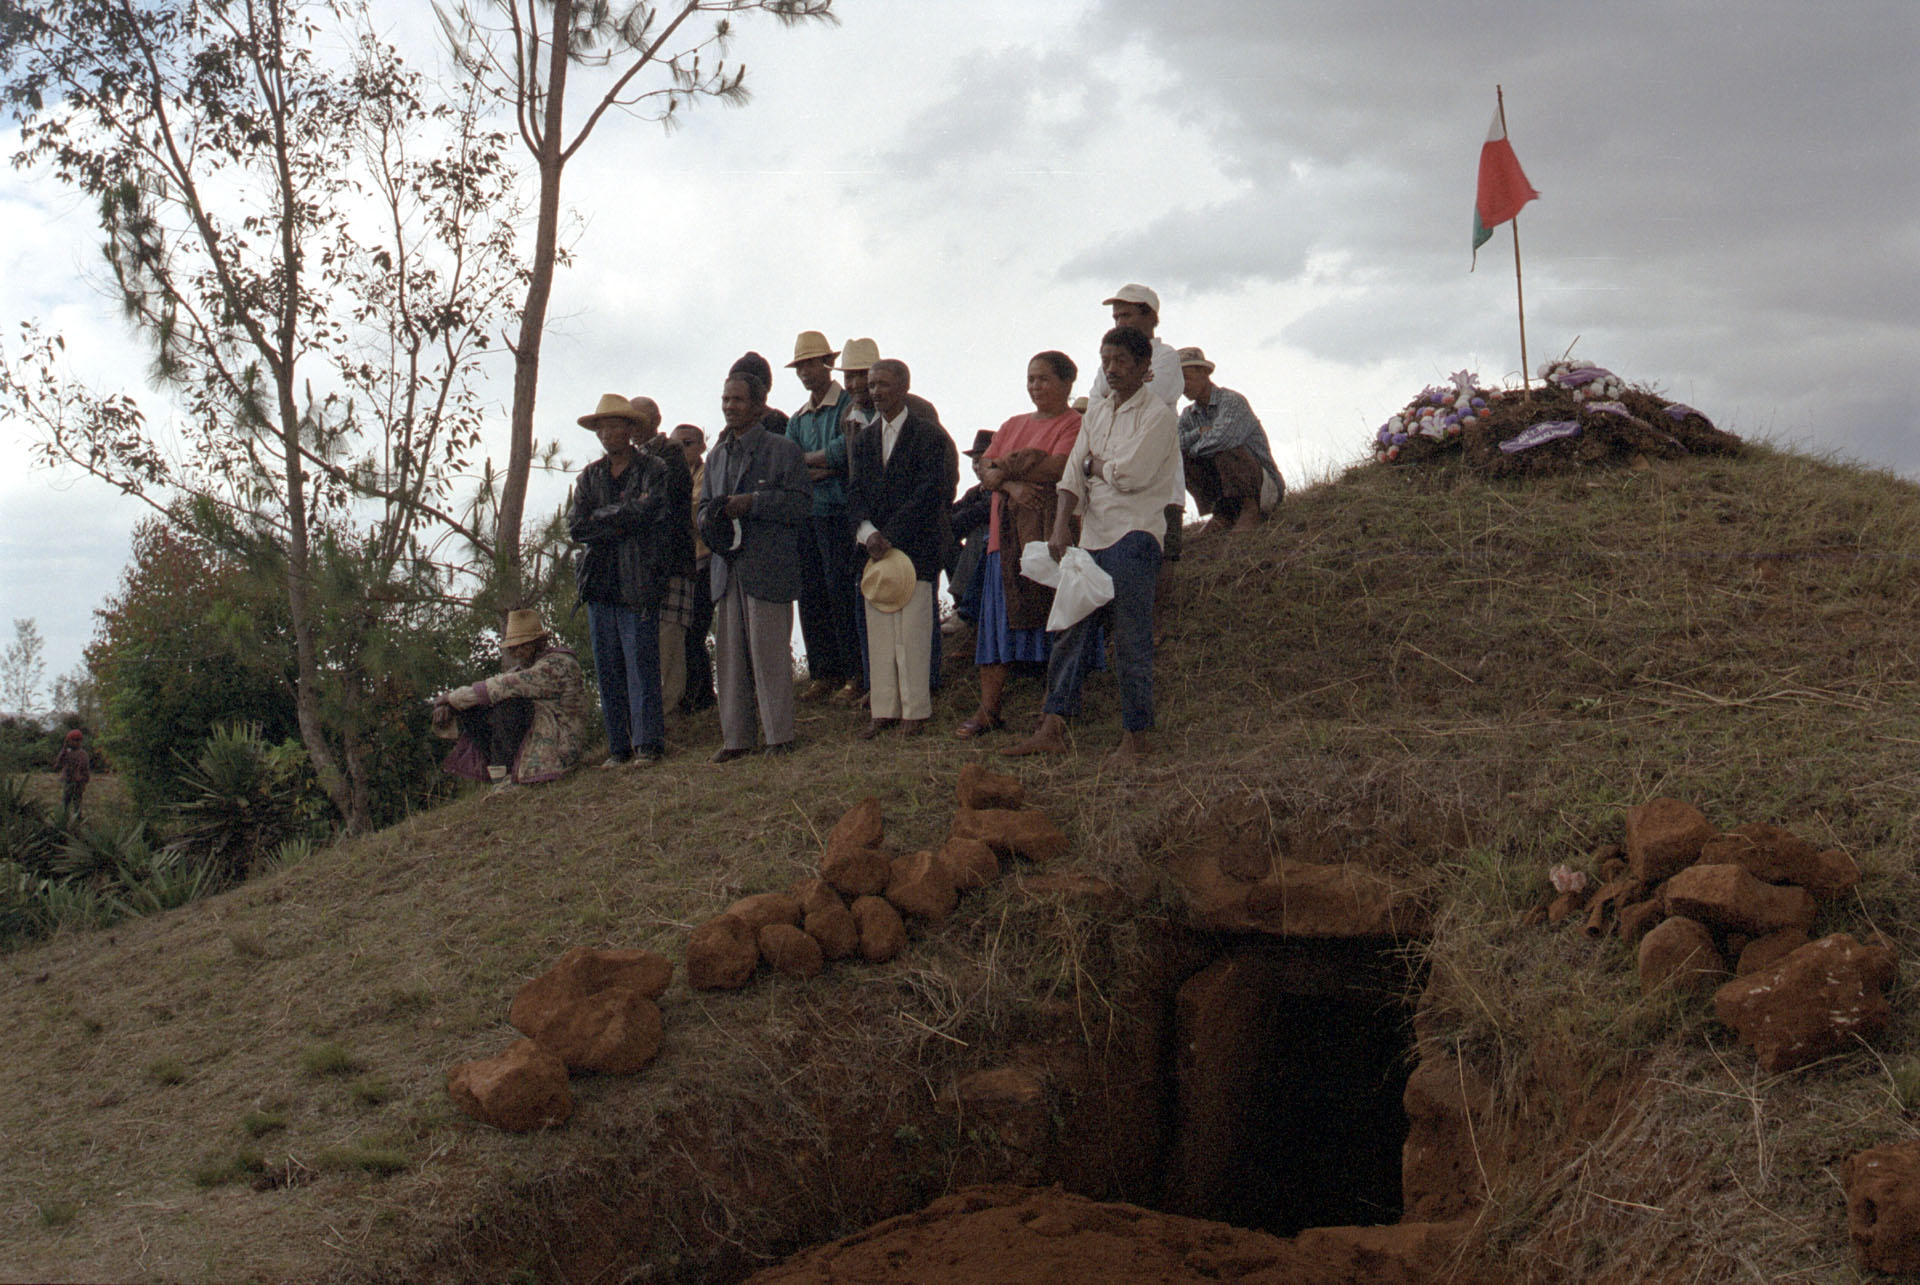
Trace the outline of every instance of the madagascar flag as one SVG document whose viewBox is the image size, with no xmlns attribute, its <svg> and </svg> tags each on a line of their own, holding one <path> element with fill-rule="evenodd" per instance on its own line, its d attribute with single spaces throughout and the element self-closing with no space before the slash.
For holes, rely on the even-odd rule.
<svg viewBox="0 0 1920 1285">
<path fill-rule="evenodd" d="M 1525 204 L 1539 195 L 1530 185 L 1507 138 L 1502 105 L 1497 107 L 1480 157 L 1473 232 L 1473 247 L 1477 262 L 1477 249 L 1491 237 L 1494 227 L 1515 217 Z"/>
</svg>

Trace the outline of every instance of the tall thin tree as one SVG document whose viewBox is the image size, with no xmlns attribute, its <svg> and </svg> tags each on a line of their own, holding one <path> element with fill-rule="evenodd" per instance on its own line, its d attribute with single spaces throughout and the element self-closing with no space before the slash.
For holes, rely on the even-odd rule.
<svg viewBox="0 0 1920 1285">
<path fill-rule="evenodd" d="M 736 105 L 746 102 L 745 68 L 724 61 L 735 15 L 758 11 L 791 25 L 811 20 L 836 21 L 830 0 L 643 0 L 617 7 L 606 0 L 482 0 L 436 1 L 436 9 L 455 55 L 466 71 L 489 86 L 511 110 L 521 140 L 533 159 L 538 181 L 535 243 L 513 351 L 515 366 L 507 468 L 499 486 L 494 545 L 503 603 L 510 605 L 520 596 L 524 511 L 534 456 L 534 418 L 542 343 L 556 265 L 560 262 L 561 187 L 564 170 L 608 113 L 616 109 L 670 126 L 679 112 L 705 97 Z M 588 72 L 591 105 L 571 131 L 566 122 L 570 72 Z M 690 35 L 688 23 L 710 16 L 713 25 Z"/>
</svg>

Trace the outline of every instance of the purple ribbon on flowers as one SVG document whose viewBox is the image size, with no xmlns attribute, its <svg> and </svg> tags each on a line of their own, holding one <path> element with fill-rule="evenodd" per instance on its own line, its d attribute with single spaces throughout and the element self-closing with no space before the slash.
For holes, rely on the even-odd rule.
<svg viewBox="0 0 1920 1285">
<path fill-rule="evenodd" d="M 1515 437 L 1499 444 L 1499 449 L 1504 453 L 1512 454 L 1554 441 L 1580 435 L 1582 430 L 1578 421 L 1545 421 L 1530 427 Z"/>
</svg>

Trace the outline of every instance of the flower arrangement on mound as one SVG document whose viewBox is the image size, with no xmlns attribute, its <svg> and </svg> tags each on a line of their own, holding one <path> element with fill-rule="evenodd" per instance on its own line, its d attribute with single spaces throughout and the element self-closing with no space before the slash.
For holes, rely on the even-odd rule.
<svg viewBox="0 0 1920 1285">
<path fill-rule="evenodd" d="M 1442 447 L 1456 440 L 1465 428 L 1476 426 L 1501 392 L 1479 388 L 1476 374 L 1459 370 L 1450 377 L 1451 388 L 1430 385 L 1376 431 L 1375 452 L 1387 462 L 1396 462 L 1410 444 L 1433 443 Z"/>
<path fill-rule="evenodd" d="M 1540 384 L 1528 390 L 1484 388 L 1472 371 L 1454 372 L 1447 385 L 1428 387 L 1377 429 L 1372 447 L 1376 461 L 1393 464 L 1426 463 L 1459 454 L 1469 466 L 1494 476 L 1515 476 L 1554 472 L 1586 464 L 1627 462 L 1637 457 L 1680 458 L 1697 454 L 1734 454 L 1740 449 L 1740 438 L 1719 429 L 1695 409 L 1631 384 L 1604 367 L 1561 357 L 1539 367 Z"/>
</svg>

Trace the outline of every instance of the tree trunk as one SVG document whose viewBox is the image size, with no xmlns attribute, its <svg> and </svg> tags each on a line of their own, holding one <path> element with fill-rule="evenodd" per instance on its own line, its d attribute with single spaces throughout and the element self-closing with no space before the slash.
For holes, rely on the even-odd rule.
<svg viewBox="0 0 1920 1285">
<path fill-rule="evenodd" d="M 573 6 L 572 0 L 554 0 L 551 17 L 550 53 L 543 118 L 536 157 L 540 188 L 532 269 L 517 342 L 508 463 L 499 503 L 495 554 L 502 573 L 505 607 L 518 606 L 523 592 L 521 536 L 533 454 L 534 414 L 541 346 L 555 267 L 563 167 L 565 93 Z"/>
<path fill-rule="evenodd" d="M 297 366 L 300 354 L 299 317 L 304 281 L 297 209 L 301 196 L 292 171 L 287 119 L 294 106 L 274 85 L 268 95 L 275 141 L 275 162 L 280 201 L 279 224 L 282 283 L 272 347 L 278 426 L 284 460 L 283 495 L 288 523 L 287 563 L 289 618 L 295 644 L 295 711 L 303 742 L 320 785 L 353 834 L 371 827 L 365 803 L 356 808 L 353 793 L 327 741 L 319 707 L 320 679 L 312 625 L 309 529 L 301 437 L 302 422 L 297 399 Z M 266 67 L 284 66 L 277 8 L 270 13 Z"/>
</svg>

